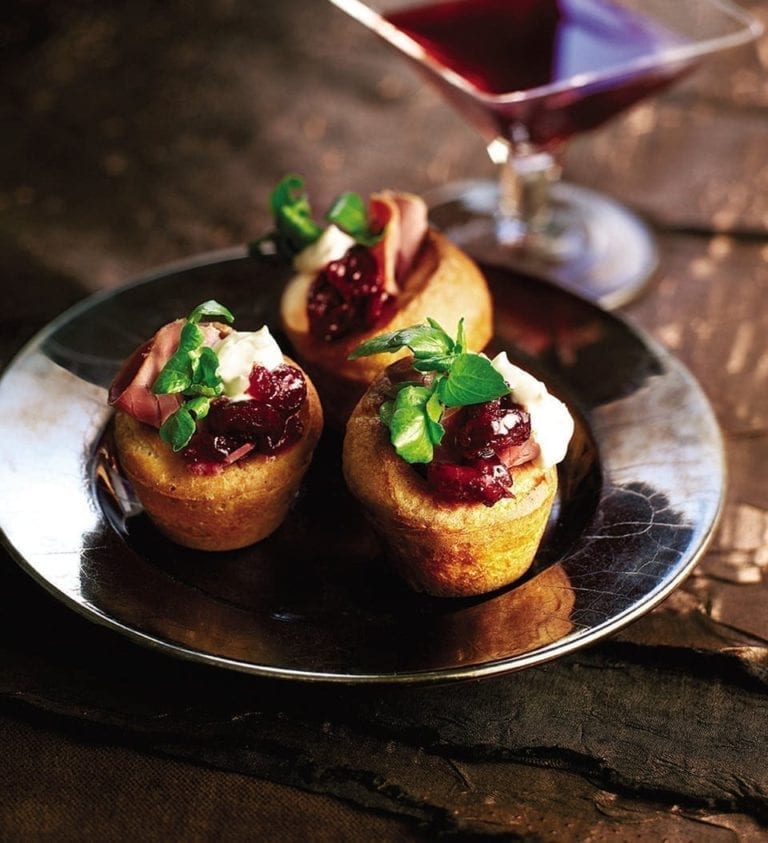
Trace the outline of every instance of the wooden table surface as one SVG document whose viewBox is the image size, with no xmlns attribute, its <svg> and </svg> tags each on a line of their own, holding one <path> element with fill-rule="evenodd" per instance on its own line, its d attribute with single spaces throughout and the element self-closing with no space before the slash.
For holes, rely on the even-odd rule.
<svg viewBox="0 0 768 843">
<path fill-rule="evenodd" d="M 571 180 L 606 192 L 642 213 L 657 231 L 662 267 L 645 294 L 623 312 L 686 363 L 709 396 L 725 435 L 729 478 L 724 516 L 711 546 L 690 578 L 658 608 L 608 641 L 555 662 L 506 677 L 451 686 L 376 691 L 287 685 L 210 671 L 147 652 L 71 614 L 41 591 L 0 551 L 5 610 L 0 617 L 0 839 L 173 839 L 390 840 L 455 833 L 529 840 L 768 840 L 768 172 L 768 42 L 709 58 L 686 82 L 570 146 L 565 171 Z M 477 136 L 390 51 L 321 0 L 122 3 L 83 1 L 12 3 L 0 26 L 3 127 L 0 142 L 0 241 L 3 247 L 0 364 L 28 337 L 72 302 L 172 260 L 252 239 L 270 223 L 265 201 L 270 188 L 287 170 L 305 173 L 318 208 L 345 188 L 366 193 L 385 185 L 420 192 L 450 180 L 493 173 Z M 756 0 L 744 4 L 768 23 L 768 6 Z"/>
</svg>

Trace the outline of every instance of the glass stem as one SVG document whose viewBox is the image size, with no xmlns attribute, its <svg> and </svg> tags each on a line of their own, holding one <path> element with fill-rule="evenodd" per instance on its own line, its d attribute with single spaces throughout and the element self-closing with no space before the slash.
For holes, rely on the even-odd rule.
<svg viewBox="0 0 768 843">
<path fill-rule="evenodd" d="M 498 147 L 488 150 L 491 157 L 499 166 L 499 202 L 496 219 L 497 235 L 500 243 L 506 246 L 516 246 L 547 235 L 551 229 L 552 220 L 551 185 L 559 180 L 562 167 L 552 154 L 534 148 L 527 144 L 518 144 L 513 147 L 505 143 L 506 154 L 500 154 Z"/>
</svg>

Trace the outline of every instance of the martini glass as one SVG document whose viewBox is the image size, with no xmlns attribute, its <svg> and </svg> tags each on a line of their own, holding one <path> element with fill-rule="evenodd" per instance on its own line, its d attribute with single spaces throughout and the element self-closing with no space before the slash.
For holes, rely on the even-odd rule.
<svg viewBox="0 0 768 843">
<path fill-rule="evenodd" d="M 654 238 L 642 220 L 611 198 L 560 180 L 563 146 L 572 135 L 595 128 L 642 99 L 663 89 L 693 69 L 704 55 L 754 40 L 763 29 L 755 19 L 727 0 L 368 0 L 330 0 L 334 4 L 399 50 L 484 137 L 491 160 L 499 166 L 499 182 L 467 181 L 441 187 L 428 197 L 432 221 L 473 256 L 541 276 L 604 306 L 617 307 L 631 299 L 651 276 L 659 260 Z"/>
</svg>

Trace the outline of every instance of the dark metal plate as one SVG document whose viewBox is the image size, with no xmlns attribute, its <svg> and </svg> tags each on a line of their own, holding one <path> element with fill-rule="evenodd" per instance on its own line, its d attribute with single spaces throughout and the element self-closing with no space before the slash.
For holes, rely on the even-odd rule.
<svg viewBox="0 0 768 843">
<path fill-rule="evenodd" d="M 11 363 L 0 382 L 0 529 L 19 564 L 59 599 L 90 619 L 171 654 L 257 674 L 308 680 L 360 682 L 406 682 L 476 677 L 514 670 L 560 656 L 616 630 L 659 603 L 692 569 L 717 520 L 724 490 L 723 448 L 718 427 L 704 393 L 680 363 L 618 318 L 546 284 L 499 269 L 487 268 L 496 303 L 495 347 L 540 376 L 569 404 L 577 420 L 575 437 L 561 471 L 560 494 L 534 568 L 522 583 L 480 599 L 438 600 L 410 592 L 388 569 L 379 545 L 344 486 L 340 473 L 340 436 L 326 432 L 292 513 L 274 536 L 246 550 L 212 555 L 186 550 L 163 540 L 139 509 L 114 462 L 109 445 L 106 388 L 122 359 L 159 326 L 212 296 L 231 307 L 242 330 L 268 323 L 279 337 L 276 303 L 286 270 L 236 251 L 195 260 L 113 292 L 90 298 L 49 325 Z"/>
</svg>

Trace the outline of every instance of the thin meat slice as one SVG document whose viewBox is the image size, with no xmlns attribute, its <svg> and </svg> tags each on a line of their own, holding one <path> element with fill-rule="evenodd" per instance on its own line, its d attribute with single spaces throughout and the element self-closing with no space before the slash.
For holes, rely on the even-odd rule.
<svg viewBox="0 0 768 843">
<path fill-rule="evenodd" d="M 369 216 L 372 229 L 376 231 L 385 231 L 382 240 L 371 249 L 383 276 L 385 290 L 393 295 L 397 295 L 401 285 L 409 271 L 427 231 L 427 208 L 423 200 L 416 195 L 386 191 L 371 196 L 369 204 Z"/>
<path fill-rule="evenodd" d="M 532 436 L 529 436 L 523 443 L 515 445 L 511 445 L 499 450 L 497 453 L 498 458 L 507 468 L 511 468 L 522 465 L 535 459 L 539 456 L 540 448 Z"/>
<path fill-rule="evenodd" d="M 109 391 L 109 404 L 140 421 L 158 428 L 180 405 L 182 400 L 178 395 L 170 394 L 157 395 L 152 392 L 152 386 L 165 365 L 178 348 L 181 332 L 186 320 L 178 319 L 161 327 L 150 340 L 136 350 L 125 362 L 113 381 Z M 204 334 L 204 345 L 212 345 L 220 338 L 223 326 L 212 323 L 203 323 L 199 326 Z"/>
</svg>

